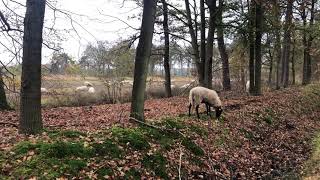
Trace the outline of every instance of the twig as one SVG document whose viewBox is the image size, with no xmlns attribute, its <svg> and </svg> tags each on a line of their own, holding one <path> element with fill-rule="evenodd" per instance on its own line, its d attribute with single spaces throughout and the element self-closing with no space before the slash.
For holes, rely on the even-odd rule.
<svg viewBox="0 0 320 180">
<path fill-rule="evenodd" d="M 182 156 L 183 152 L 182 154 L 181 142 L 179 145 L 180 150 L 179 163 L 178 173 L 179 175 L 179 180 L 181 180 L 181 166 L 182 160 Z"/>
<path fill-rule="evenodd" d="M 208 152 L 207 155 L 207 156 L 210 163 L 210 168 L 215 175 L 218 176 L 222 179 L 227 180 L 228 178 L 224 175 L 221 173 L 217 171 L 213 168 L 213 162 Z"/>
<path fill-rule="evenodd" d="M 0 124 L 6 125 L 10 125 L 14 127 L 18 128 L 18 125 L 14 123 L 10 122 L 0 122 Z"/>
</svg>

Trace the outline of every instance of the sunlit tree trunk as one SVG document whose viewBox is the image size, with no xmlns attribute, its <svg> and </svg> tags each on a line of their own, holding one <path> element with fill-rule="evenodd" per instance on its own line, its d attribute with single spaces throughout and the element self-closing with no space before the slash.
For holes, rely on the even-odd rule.
<svg viewBox="0 0 320 180">
<path fill-rule="evenodd" d="M 5 91 L 3 78 L 2 74 L 2 70 L 0 67 L 0 110 L 9 110 L 10 108 L 10 106 L 8 104 Z"/>
<path fill-rule="evenodd" d="M 255 82 L 255 86 L 253 94 L 256 95 L 261 95 L 261 67 L 262 63 L 261 56 L 261 47 L 262 29 L 263 14 L 262 5 L 262 0 L 258 1 L 256 1 L 256 5 L 255 12 L 256 12 L 255 17 L 255 57 L 255 79 L 254 77 Z"/>
<path fill-rule="evenodd" d="M 146 81 L 148 70 L 148 65 L 150 57 L 151 52 L 152 42 L 154 27 L 157 0 L 144 0 L 144 5 L 143 9 L 142 22 L 139 42 L 136 50 L 135 65 L 134 76 L 134 80 L 132 92 L 131 117 L 141 120 L 144 120 L 144 107 L 145 93 Z"/>
<path fill-rule="evenodd" d="M 164 60 L 165 78 L 165 83 L 166 97 L 170 97 L 172 96 L 171 89 L 171 81 L 169 57 L 169 36 L 168 19 L 168 11 L 167 4 L 165 0 L 162 0 L 163 8 L 163 16 L 164 20 L 163 21 L 164 37 L 165 43 L 164 56 Z"/>
<path fill-rule="evenodd" d="M 205 73 L 207 77 L 206 80 L 206 84 L 208 88 L 212 89 L 212 66 L 213 48 L 214 39 L 215 23 L 215 14 L 216 4 L 216 0 L 207 0 L 207 4 L 209 8 L 209 15 L 210 13 L 209 20 L 209 27 L 207 39 L 206 50 Z"/>
<path fill-rule="evenodd" d="M 201 86 L 208 87 L 208 72 L 205 72 L 205 68 L 206 62 L 205 64 L 206 58 L 206 45 L 205 32 L 206 26 L 205 15 L 204 0 L 200 0 L 200 17 L 201 21 L 200 28 L 200 38 L 201 36 L 200 43 L 200 52 L 201 66 L 202 77 L 204 77 L 200 79 L 203 80 L 199 82 Z"/>
<path fill-rule="evenodd" d="M 250 5 L 248 5 L 249 19 L 249 25 L 248 23 L 249 29 L 248 39 L 249 41 L 249 80 L 250 82 L 249 91 L 251 95 L 254 91 L 255 87 L 255 60 L 254 62 L 255 57 L 255 53 L 254 36 L 254 27 L 255 21 L 254 23 L 255 7 L 255 0 L 251 0 Z"/>
<path fill-rule="evenodd" d="M 193 58 L 196 66 L 198 77 L 198 81 L 199 79 L 200 85 L 203 81 L 203 69 L 200 67 L 202 66 L 200 60 L 200 56 L 199 47 L 198 45 L 196 32 L 198 32 L 194 30 L 191 16 L 191 12 L 190 7 L 189 0 L 185 0 L 186 12 L 187 21 L 188 25 L 189 32 L 191 40 L 191 43 L 193 51 Z M 197 29 L 197 25 L 195 25 L 196 30 Z"/>
<path fill-rule="evenodd" d="M 292 20 L 292 16 L 293 0 L 288 0 L 287 3 L 287 7 L 285 20 L 284 31 L 283 49 L 282 56 L 282 68 L 281 83 L 284 88 L 288 87 L 289 81 L 289 66 L 290 50 L 291 36 Z"/>
<path fill-rule="evenodd" d="M 41 64 L 42 38 L 43 26 L 45 10 L 45 0 L 27 0 L 26 7 L 26 12 L 24 22 L 23 50 L 22 66 L 21 87 L 21 99 L 20 120 L 19 129 L 20 133 L 33 134 L 39 133 L 41 131 L 43 126 L 41 116 L 41 94 L 40 90 L 41 86 Z"/>
<path fill-rule="evenodd" d="M 219 0 L 219 11 L 217 20 L 218 20 L 217 32 L 217 36 L 218 46 L 221 58 L 222 63 L 222 67 L 223 85 L 223 89 L 226 90 L 231 90 L 230 76 L 229 67 L 229 60 L 225 45 L 224 40 L 223 13 L 223 0 Z"/>
</svg>

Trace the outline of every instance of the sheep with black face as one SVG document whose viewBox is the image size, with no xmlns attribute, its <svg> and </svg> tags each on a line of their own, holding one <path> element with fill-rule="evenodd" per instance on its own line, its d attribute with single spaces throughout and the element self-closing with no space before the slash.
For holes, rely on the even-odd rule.
<svg viewBox="0 0 320 180">
<path fill-rule="evenodd" d="M 208 115 L 210 115 L 210 107 L 214 107 L 215 109 L 216 114 L 216 118 L 219 118 L 221 115 L 223 110 L 222 109 L 222 103 L 216 91 L 206 88 L 197 86 L 191 89 L 189 93 L 189 117 L 191 114 L 191 109 L 192 107 L 196 109 L 196 113 L 198 118 L 200 118 L 198 110 L 201 103 L 202 103 L 206 104 L 207 114 Z"/>
</svg>

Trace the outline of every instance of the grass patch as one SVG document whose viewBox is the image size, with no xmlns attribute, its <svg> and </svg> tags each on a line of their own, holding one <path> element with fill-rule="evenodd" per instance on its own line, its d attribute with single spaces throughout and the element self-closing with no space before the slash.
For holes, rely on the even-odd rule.
<svg viewBox="0 0 320 180">
<path fill-rule="evenodd" d="M 314 139 L 313 142 L 313 152 L 310 158 L 305 164 L 304 173 L 303 172 L 305 179 L 316 179 L 320 177 L 320 131 Z"/>
<path fill-rule="evenodd" d="M 97 175 L 98 179 L 107 179 L 107 176 L 109 176 L 113 175 L 113 170 L 111 168 L 107 167 L 104 167 L 97 170 Z"/>
<path fill-rule="evenodd" d="M 106 156 L 106 155 L 111 157 L 112 158 L 120 158 L 122 154 L 122 150 L 116 144 L 110 140 L 106 140 L 102 143 L 96 143 L 92 144 L 93 150 L 96 155 L 101 156 Z"/>
<path fill-rule="evenodd" d="M 250 131 L 247 130 L 243 128 L 241 128 L 240 131 L 241 132 L 244 134 L 245 138 L 249 139 L 250 140 L 254 139 L 254 134 Z"/>
<path fill-rule="evenodd" d="M 303 97 L 302 101 L 304 101 L 300 104 L 302 104 L 302 108 L 304 112 L 311 112 L 315 110 L 320 108 L 320 85 L 318 84 L 311 84 L 309 85 L 304 87 L 302 93 L 303 91 Z M 307 104 L 307 106 L 304 105 Z"/>
<path fill-rule="evenodd" d="M 204 151 L 196 144 L 189 138 L 183 138 L 182 143 L 183 146 L 195 155 L 199 156 L 203 156 L 204 155 Z"/>
<path fill-rule="evenodd" d="M 208 136 L 208 130 L 207 129 L 200 126 L 191 124 L 190 126 L 190 130 L 198 134 L 199 135 L 204 136 Z"/>
<path fill-rule="evenodd" d="M 147 155 L 143 158 L 142 162 L 143 166 L 147 168 L 148 169 L 152 170 L 155 174 L 155 175 L 165 179 L 169 179 L 167 174 L 166 171 L 166 167 L 165 167 L 167 162 L 165 158 L 158 152 L 152 155 Z"/>
<path fill-rule="evenodd" d="M 166 128 L 173 129 L 182 129 L 186 127 L 183 123 L 178 120 L 180 119 L 165 118 L 161 124 L 165 126 Z"/>
<path fill-rule="evenodd" d="M 149 149 L 150 147 L 150 146 L 145 136 L 142 131 L 138 128 L 131 129 L 127 128 L 125 128 L 113 127 L 111 131 L 112 131 L 112 135 L 115 139 L 121 143 L 126 144 L 127 144 L 132 148 L 136 150 L 140 150 Z"/>
<path fill-rule="evenodd" d="M 127 171 L 126 172 L 124 178 L 125 179 L 129 179 L 127 180 L 131 179 L 129 180 L 134 179 L 141 179 L 141 173 L 137 170 L 133 168 L 132 168 Z"/>
</svg>

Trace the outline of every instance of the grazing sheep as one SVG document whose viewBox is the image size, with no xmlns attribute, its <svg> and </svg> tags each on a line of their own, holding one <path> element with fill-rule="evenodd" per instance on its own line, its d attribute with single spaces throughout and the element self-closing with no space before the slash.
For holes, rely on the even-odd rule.
<svg viewBox="0 0 320 180">
<path fill-rule="evenodd" d="M 88 86 L 80 86 L 76 88 L 77 93 L 78 92 L 83 91 L 88 91 L 89 87 L 88 89 Z"/>
<path fill-rule="evenodd" d="M 190 85 L 190 83 L 186 84 L 185 84 L 180 87 L 181 89 L 185 89 L 189 87 Z"/>
<path fill-rule="evenodd" d="M 88 93 L 95 93 L 95 89 L 92 87 L 91 86 L 88 90 Z"/>
<path fill-rule="evenodd" d="M 87 81 L 86 82 L 85 80 L 84 85 L 89 87 L 93 87 L 93 84 Z"/>
<path fill-rule="evenodd" d="M 222 103 L 216 91 L 202 87 L 200 87 L 198 86 L 191 89 L 189 95 L 189 116 L 191 116 L 191 108 L 195 106 L 197 117 L 200 118 L 198 110 L 201 103 L 206 103 L 207 115 L 210 115 L 210 107 L 214 107 L 215 109 L 216 114 L 216 118 L 219 118 L 222 113 Z"/>
<path fill-rule="evenodd" d="M 41 93 L 48 93 L 48 90 L 45 88 L 41 88 Z"/>
<path fill-rule="evenodd" d="M 171 89 L 176 88 L 176 85 L 170 85 Z"/>
<path fill-rule="evenodd" d="M 121 82 L 121 83 L 126 84 L 133 86 L 133 81 L 131 80 L 124 80 L 122 81 Z"/>
</svg>

